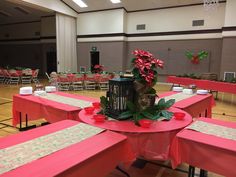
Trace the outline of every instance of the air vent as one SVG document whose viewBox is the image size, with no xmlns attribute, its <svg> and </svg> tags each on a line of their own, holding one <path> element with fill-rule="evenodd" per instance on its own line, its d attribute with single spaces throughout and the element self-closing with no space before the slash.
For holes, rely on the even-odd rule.
<svg viewBox="0 0 236 177">
<path fill-rule="evenodd" d="M 35 36 L 40 36 L 40 32 L 35 32 Z"/>
<path fill-rule="evenodd" d="M 138 24 L 136 27 L 137 30 L 145 30 L 146 29 L 146 25 L 144 24 Z"/>
<path fill-rule="evenodd" d="M 192 26 L 204 26 L 204 20 L 193 20 L 192 22 Z"/>
<path fill-rule="evenodd" d="M 231 82 L 233 78 L 234 80 L 235 77 L 235 72 L 224 72 L 224 81 Z"/>
<path fill-rule="evenodd" d="M 22 13 L 27 15 L 28 13 L 29 15 L 29 11 L 21 7 L 15 7 L 15 9 Z"/>
</svg>

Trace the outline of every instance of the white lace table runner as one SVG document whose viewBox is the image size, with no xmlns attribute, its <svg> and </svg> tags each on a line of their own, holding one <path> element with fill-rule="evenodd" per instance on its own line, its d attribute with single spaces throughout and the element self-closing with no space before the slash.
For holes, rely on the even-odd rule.
<svg viewBox="0 0 236 177">
<path fill-rule="evenodd" d="M 0 174 L 4 173 L 19 167 L 33 161 L 48 155 L 55 152 L 86 139 L 103 131 L 105 129 L 98 128 L 86 124 L 80 123 L 70 127 L 53 133 L 36 138 L 4 149 L 0 149 Z"/>
<path fill-rule="evenodd" d="M 197 94 L 185 94 L 181 92 L 182 93 L 173 94 L 169 96 L 163 97 L 165 100 L 166 101 L 170 100 L 171 99 L 175 99 L 175 103 L 176 102 L 186 99 L 190 98 L 196 95 Z M 155 103 L 157 104 L 158 102 L 161 98 L 157 99 L 156 99 Z"/>
<path fill-rule="evenodd" d="M 234 140 L 236 140 L 236 129 L 223 126 L 210 123 L 202 121 L 195 121 L 195 122 L 190 125 L 191 126 L 186 127 L 186 129 L 190 129 L 193 130 L 210 135 L 212 135 L 223 138 Z"/>
<path fill-rule="evenodd" d="M 92 106 L 92 102 L 87 101 L 73 98 L 68 97 L 55 94 L 51 93 L 47 93 L 47 95 L 43 96 L 39 96 L 41 97 L 45 99 L 46 99 L 57 102 L 65 104 L 72 106 L 78 107 L 81 108 Z"/>
</svg>

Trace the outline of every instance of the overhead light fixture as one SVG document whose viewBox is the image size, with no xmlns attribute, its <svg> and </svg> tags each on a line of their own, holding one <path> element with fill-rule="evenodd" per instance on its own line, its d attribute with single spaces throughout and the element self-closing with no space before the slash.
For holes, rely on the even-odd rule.
<svg viewBox="0 0 236 177">
<path fill-rule="evenodd" d="M 87 4 L 86 4 L 81 0 L 73 0 L 76 4 L 82 8 L 87 7 L 88 7 Z"/>
<path fill-rule="evenodd" d="M 121 0 L 109 0 L 113 3 L 121 3 Z"/>
</svg>

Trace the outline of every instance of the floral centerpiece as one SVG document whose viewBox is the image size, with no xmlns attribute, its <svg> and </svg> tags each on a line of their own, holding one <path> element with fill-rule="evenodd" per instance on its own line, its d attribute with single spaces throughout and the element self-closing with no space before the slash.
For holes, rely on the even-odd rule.
<svg viewBox="0 0 236 177">
<path fill-rule="evenodd" d="M 102 65 L 96 64 L 94 67 L 94 72 L 97 73 L 102 73 L 104 70 L 104 66 Z"/>
<path fill-rule="evenodd" d="M 134 120 L 135 124 L 139 125 L 139 120 L 143 119 L 147 119 L 156 120 L 160 118 L 171 119 L 173 113 L 166 110 L 174 104 L 175 100 L 173 99 L 166 101 L 164 99 L 160 99 L 155 105 L 155 101 L 157 97 L 156 91 L 153 87 L 157 82 L 158 68 L 163 68 L 164 64 L 162 60 L 155 58 L 150 52 L 138 49 L 133 51 L 135 57 L 131 60 L 132 66 L 132 72 L 134 80 L 134 98 L 133 102 L 127 101 L 127 110 L 119 115 L 119 120 L 124 120 L 129 119 Z M 107 113 L 109 108 L 109 100 L 105 97 L 101 97 L 101 103 L 102 109 L 100 113 Z"/>
<path fill-rule="evenodd" d="M 136 50 L 132 52 L 135 56 L 131 61 L 133 68 L 132 67 L 132 72 L 134 76 L 135 81 L 134 82 L 135 86 L 136 96 L 137 99 L 135 101 L 138 105 L 140 109 L 142 109 L 148 106 L 150 106 L 154 104 L 156 95 L 156 90 L 152 87 L 156 84 L 157 80 L 158 73 L 157 69 L 159 68 L 163 68 L 164 62 L 161 60 L 154 57 L 150 52 L 142 50 Z M 150 100 L 150 102 L 146 101 Z"/>
</svg>

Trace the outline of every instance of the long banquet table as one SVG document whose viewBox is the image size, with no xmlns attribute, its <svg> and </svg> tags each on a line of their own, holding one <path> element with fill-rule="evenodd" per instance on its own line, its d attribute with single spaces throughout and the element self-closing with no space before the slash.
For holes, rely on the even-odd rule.
<svg viewBox="0 0 236 177">
<path fill-rule="evenodd" d="M 167 82 L 175 84 L 178 84 L 187 86 L 193 84 L 194 84 L 199 88 L 208 90 L 212 90 L 216 91 L 229 93 L 236 94 L 236 84 L 223 82 L 214 81 L 206 80 L 201 80 L 188 78 L 172 76 L 168 76 L 167 78 Z"/>
<path fill-rule="evenodd" d="M 181 101 L 176 101 L 174 105 L 172 106 L 178 108 L 187 112 L 193 117 L 201 117 L 201 116 L 210 118 L 212 115 L 212 108 L 215 104 L 215 102 L 212 94 L 200 95 L 195 94 L 185 99 L 179 100 Z M 166 92 L 159 95 L 159 98 L 163 98 L 167 97 L 171 98 L 172 97 L 174 98 L 176 94 L 179 94 L 179 92 L 169 91 L 171 92 Z"/>
<path fill-rule="evenodd" d="M 13 125 L 15 126 L 20 123 L 20 126 L 23 121 L 23 117 L 27 116 L 27 120 L 36 120 L 41 118 L 45 118 L 48 122 L 53 123 L 58 121 L 67 119 L 76 120 L 78 119 L 78 114 L 79 112 L 82 108 L 50 100 L 38 96 L 30 95 L 21 95 L 17 94 L 13 96 L 13 106 L 12 110 L 13 114 Z M 55 92 L 52 94 L 55 94 L 59 96 L 63 96 L 65 98 L 73 98 L 73 99 L 85 101 L 90 102 L 96 102 L 100 99 L 88 97 L 60 92 Z M 49 94 L 51 93 L 46 93 Z"/>
<path fill-rule="evenodd" d="M 129 144 L 127 142 L 127 138 L 123 135 L 113 132 L 109 131 L 105 131 L 64 148 L 51 154 L 25 164 L 7 172 L 0 175 L 3 177 L 13 176 L 16 177 L 33 177 L 40 176 L 45 177 L 60 176 L 62 177 L 67 176 L 74 177 L 72 176 L 91 177 L 106 176 L 110 172 L 118 165 L 121 163 L 128 165 L 134 160 L 134 155 Z M 76 121 L 69 120 L 66 120 L 55 123 L 46 126 L 23 132 L 6 137 L 0 139 L 0 152 L 7 148 L 14 146 L 40 138 L 46 135 L 54 133 L 79 124 L 83 124 Z M 2 162 L 0 157 L 0 171 L 3 166 L 4 162 Z M 14 158 L 14 156 L 10 158 Z M 0 155 L 1 158 L 1 152 Z"/>
<path fill-rule="evenodd" d="M 200 121 L 212 124 L 213 126 L 218 125 L 222 126 L 220 128 L 224 136 L 230 134 L 233 139 L 222 137 L 218 135 L 214 135 L 214 133 L 219 135 L 219 131 L 217 131 L 212 134 L 208 134 L 193 130 L 189 129 L 185 129 L 178 133 L 174 140 L 171 148 L 172 164 L 174 168 L 179 164 L 184 162 L 196 167 L 226 176 L 227 177 L 236 177 L 236 170 L 235 166 L 236 158 L 236 123 L 232 122 L 229 122 L 213 119 L 200 118 L 196 121 Z M 212 127 L 206 127 L 207 130 L 212 129 Z M 231 130 L 227 130 L 228 127 Z"/>
<path fill-rule="evenodd" d="M 137 157 L 144 157 L 145 159 L 158 160 L 166 160 L 170 159 L 169 148 L 175 135 L 182 129 L 188 125 L 192 122 L 192 118 L 187 112 L 184 120 L 177 120 L 174 118 L 168 121 L 154 121 L 150 128 L 143 128 L 135 125 L 133 121 L 118 121 L 114 119 L 109 119 L 102 123 L 94 121 L 93 116 L 95 114 L 88 114 L 83 110 L 79 112 L 79 117 L 82 122 L 98 127 L 117 132 L 124 134 L 128 139 L 128 141 L 131 145 Z M 176 108 L 170 108 L 169 111 L 174 112 L 185 112 L 181 110 Z"/>
</svg>

